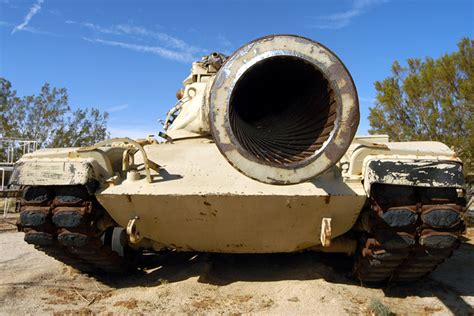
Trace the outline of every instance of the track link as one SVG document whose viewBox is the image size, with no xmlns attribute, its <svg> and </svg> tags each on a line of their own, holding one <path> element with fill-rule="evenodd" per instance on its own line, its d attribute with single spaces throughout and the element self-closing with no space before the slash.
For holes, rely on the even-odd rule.
<svg viewBox="0 0 474 316">
<path fill-rule="evenodd" d="M 369 284 L 379 284 L 385 282 L 393 282 L 402 283 L 415 281 L 427 275 L 446 259 L 450 257 L 455 249 L 459 247 L 460 243 L 459 238 L 465 230 L 463 219 L 464 208 L 462 199 L 457 198 L 457 193 L 451 189 L 439 190 L 435 191 L 429 188 L 395 186 L 391 185 L 378 185 L 375 196 L 371 202 L 370 209 L 366 210 L 365 231 L 359 243 L 359 249 L 354 268 L 355 275 L 361 282 Z"/>
<path fill-rule="evenodd" d="M 110 231 L 114 229 L 113 222 L 100 207 L 93 196 L 88 194 L 87 190 L 81 186 L 70 186 L 46 187 L 38 186 L 26 188 L 19 204 L 20 210 L 20 218 L 17 224 L 19 230 L 25 232 L 25 241 L 46 254 L 81 271 L 89 273 L 101 272 L 112 273 L 125 273 L 132 270 L 133 266 L 127 256 L 122 257 L 110 248 Z M 104 218 L 107 219 L 104 226 Z"/>
</svg>

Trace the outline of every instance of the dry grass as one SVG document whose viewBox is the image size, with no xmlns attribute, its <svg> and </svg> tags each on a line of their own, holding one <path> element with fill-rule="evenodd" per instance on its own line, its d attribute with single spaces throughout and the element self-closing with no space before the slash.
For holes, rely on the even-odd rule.
<svg viewBox="0 0 474 316">
<path fill-rule="evenodd" d="M 380 316 L 389 316 L 394 315 L 394 314 L 389 307 L 376 298 L 372 298 L 372 299 L 368 308 L 368 311 L 369 315 Z"/>
</svg>

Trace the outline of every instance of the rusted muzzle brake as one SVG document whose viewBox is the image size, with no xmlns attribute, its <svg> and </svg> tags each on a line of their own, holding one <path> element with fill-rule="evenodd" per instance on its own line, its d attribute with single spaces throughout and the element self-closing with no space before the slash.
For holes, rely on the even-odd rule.
<svg viewBox="0 0 474 316">
<path fill-rule="evenodd" d="M 212 134 L 219 149 L 229 162 L 242 173 L 258 181 L 274 184 L 290 184 L 303 182 L 320 174 L 336 163 L 346 151 L 353 138 L 359 124 L 359 114 L 357 92 L 350 74 L 335 54 L 321 44 L 305 38 L 291 35 L 273 35 L 255 40 L 236 51 L 221 68 L 217 74 L 210 92 L 210 113 Z"/>
</svg>

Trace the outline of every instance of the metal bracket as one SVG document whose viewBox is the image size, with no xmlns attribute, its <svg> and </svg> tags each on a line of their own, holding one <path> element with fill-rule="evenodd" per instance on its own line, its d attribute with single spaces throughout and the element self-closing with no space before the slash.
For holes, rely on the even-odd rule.
<svg viewBox="0 0 474 316">
<path fill-rule="evenodd" d="M 136 216 L 128 222 L 126 230 L 127 234 L 129 237 L 131 243 L 136 244 L 140 242 L 142 238 L 137 228 L 136 223 L 139 219 L 139 216 Z"/>
<path fill-rule="evenodd" d="M 332 230 L 331 229 L 331 218 L 324 218 L 322 219 L 321 228 L 321 234 L 320 238 L 322 246 L 325 247 L 329 247 L 331 243 Z"/>
<path fill-rule="evenodd" d="M 124 151 L 122 157 L 122 171 L 129 171 L 129 170 L 134 164 L 134 154 L 136 153 L 137 149 L 135 149 L 129 148 Z"/>
<path fill-rule="evenodd" d="M 85 152 L 92 151 L 109 144 L 114 143 L 122 143 L 129 144 L 137 148 L 141 153 L 143 157 L 144 165 L 147 180 L 150 184 L 152 181 L 150 170 L 151 169 L 159 173 L 160 173 L 161 166 L 152 161 L 148 159 L 147 155 L 142 145 L 136 141 L 129 138 L 112 138 L 95 144 L 91 146 L 88 146 L 80 148 L 75 152 Z M 124 159 L 127 154 L 124 153 Z"/>
</svg>

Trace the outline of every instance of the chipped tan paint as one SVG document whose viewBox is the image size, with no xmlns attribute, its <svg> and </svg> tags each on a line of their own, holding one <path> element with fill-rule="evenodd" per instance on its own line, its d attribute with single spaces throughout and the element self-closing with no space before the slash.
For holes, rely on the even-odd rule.
<svg viewBox="0 0 474 316">
<path fill-rule="evenodd" d="M 215 83 L 210 95 L 211 125 L 212 133 L 217 145 L 223 154 L 235 168 L 252 178 L 259 181 L 275 184 L 288 184 L 302 182 L 321 174 L 339 160 L 349 146 L 358 124 L 358 103 L 356 90 L 349 73 L 333 53 L 320 44 L 307 39 L 288 35 L 275 35 L 253 41 L 234 53 L 218 73 Z M 234 86 L 241 76 L 257 62 L 275 56 L 293 56 L 307 60 L 329 77 L 329 82 L 337 85 L 336 91 L 344 92 L 337 97 L 339 101 L 335 126 L 321 148 L 310 157 L 300 163 L 283 166 L 266 165 L 244 150 L 239 144 L 229 126 L 228 114 L 230 97 Z M 258 46 L 258 54 L 254 48 Z M 330 71 L 339 71 L 334 74 Z"/>
<path fill-rule="evenodd" d="M 347 83 L 345 79 L 344 78 L 340 78 L 342 79 L 339 79 L 337 83 L 338 83 L 339 88 L 342 89 L 346 84 Z"/>
<path fill-rule="evenodd" d="M 370 197 L 372 184 L 377 183 L 382 183 L 396 185 L 403 185 L 423 187 L 453 187 L 463 189 L 462 164 L 457 160 L 445 160 L 441 157 L 431 157 L 427 156 L 416 159 L 411 159 L 408 157 L 393 157 L 386 156 L 374 156 L 367 160 L 364 170 L 364 188 Z M 383 163 L 388 166 L 381 170 L 377 170 L 373 168 L 374 163 Z"/>
<path fill-rule="evenodd" d="M 24 185 L 62 185 L 85 184 L 91 180 L 104 181 L 114 175 L 113 163 L 122 159 L 122 153 L 124 149 L 118 148 L 102 148 L 98 150 L 84 153 L 77 153 L 78 148 L 61 148 L 59 149 L 42 149 L 30 154 L 25 155 L 17 162 L 12 180 L 13 184 Z"/>
<path fill-rule="evenodd" d="M 88 183 L 91 179 L 95 178 L 90 160 L 74 161 L 51 161 L 31 160 L 27 162 L 18 164 L 16 168 L 16 176 L 15 183 L 22 185 L 65 185 L 84 184 Z"/>
<path fill-rule="evenodd" d="M 460 161 L 459 158 L 454 157 L 454 153 L 449 147 L 442 143 L 438 142 L 422 142 L 398 142 L 376 143 L 372 145 L 369 143 L 358 143 L 352 150 L 350 158 L 347 162 L 348 162 L 350 166 L 346 175 L 348 178 L 362 176 L 367 165 L 372 159 L 399 159 L 416 160 L 421 158 L 429 160 L 447 160 Z"/>
</svg>

